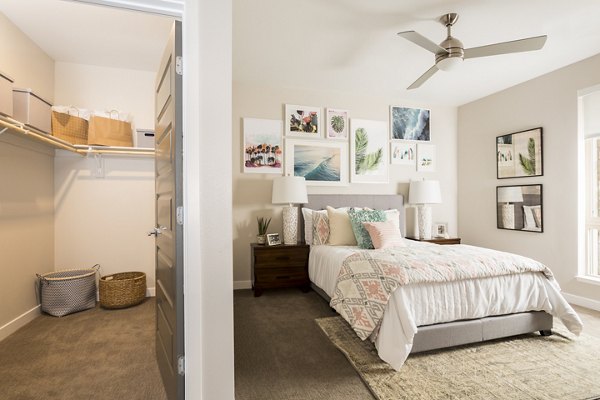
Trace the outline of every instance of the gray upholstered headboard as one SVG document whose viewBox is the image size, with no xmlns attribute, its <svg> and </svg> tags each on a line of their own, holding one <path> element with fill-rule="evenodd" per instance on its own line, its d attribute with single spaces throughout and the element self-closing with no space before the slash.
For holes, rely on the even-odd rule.
<svg viewBox="0 0 600 400">
<path fill-rule="evenodd" d="M 342 195 L 320 194 L 308 195 L 308 203 L 304 204 L 304 207 L 317 210 L 325 209 L 327 205 L 335 208 L 340 207 L 368 207 L 374 209 L 398 209 L 400 212 L 400 225 L 403 236 L 405 232 L 405 217 L 403 201 L 403 195 L 398 194 L 388 195 L 370 195 L 364 194 Z M 304 225 L 302 217 L 302 213 L 300 213 L 301 222 L 300 225 L 300 232 L 302 241 L 304 241 Z"/>
</svg>

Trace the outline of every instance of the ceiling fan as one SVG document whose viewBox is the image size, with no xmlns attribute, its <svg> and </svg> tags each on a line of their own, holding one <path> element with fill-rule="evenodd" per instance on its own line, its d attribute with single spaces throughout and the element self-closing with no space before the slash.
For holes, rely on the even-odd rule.
<svg viewBox="0 0 600 400">
<path fill-rule="evenodd" d="M 465 49 L 461 41 L 451 36 L 451 29 L 458 19 L 458 13 L 450 13 L 443 15 L 439 21 L 447 27 L 447 38 L 438 45 L 415 31 L 411 31 L 399 32 L 398 35 L 435 54 L 435 64 L 406 89 L 414 89 L 419 87 L 430 78 L 439 70 L 449 71 L 456 68 L 465 59 L 483 57 L 511 53 L 523 52 L 537 50 L 541 49 L 545 44 L 547 37 L 546 35 L 499 43 L 483 46 Z"/>
</svg>

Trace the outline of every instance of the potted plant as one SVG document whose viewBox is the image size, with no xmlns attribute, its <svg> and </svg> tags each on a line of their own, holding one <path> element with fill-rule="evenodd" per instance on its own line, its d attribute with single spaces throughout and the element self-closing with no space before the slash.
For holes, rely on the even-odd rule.
<svg viewBox="0 0 600 400">
<path fill-rule="evenodd" d="M 263 246 L 266 242 L 266 233 L 272 218 L 257 217 L 258 228 L 257 243 L 259 244 L 263 244 Z"/>
</svg>

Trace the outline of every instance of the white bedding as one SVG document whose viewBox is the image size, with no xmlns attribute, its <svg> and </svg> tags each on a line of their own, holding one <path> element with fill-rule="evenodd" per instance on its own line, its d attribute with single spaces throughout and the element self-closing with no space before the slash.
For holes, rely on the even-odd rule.
<svg viewBox="0 0 600 400">
<path fill-rule="evenodd" d="M 556 317 L 560 318 L 572 332 L 579 334 L 582 327 L 580 319 L 562 296 L 557 283 L 548 279 L 541 273 L 525 273 L 520 274 L 442 283 L 427 283 L 402 286 L 395 290 L 386 308 L 380 328 L 370 338 L 378 349 L 379 357 L 397 370 L 401 367 L 411 351 L 413 338 L 419 326 L 494 315 L 499 315 L 536 310 L 543 310 Z M 333 297 L 338 274 L 344 259 L 356 251 L 358 246 L 311 246 L 309 258 L 309 274 L 311 281 Z M 431 244 L 416 242 L 408 242 L 412 246 L 437 246 Z"/>
</svg>

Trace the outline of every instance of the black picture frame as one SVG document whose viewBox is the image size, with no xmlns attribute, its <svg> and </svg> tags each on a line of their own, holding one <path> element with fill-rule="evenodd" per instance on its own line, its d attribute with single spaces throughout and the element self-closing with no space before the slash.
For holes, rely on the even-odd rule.
<svg viewBox="0 0 600 400">
<path fill-rule="evenodd" d="M 496 138 L 496 151 L 497 179 L 504 179 L 543 176 L 543 127 L 539 127 L 498 136 Z"/>
<path fill-rule="evenodd" d="M 543 206 L 543 184 L 528 184 L 526 185 L 516 185 L 496 186 L 496 193 L 497 229 L 515 230 L 526 232 L 543 233 L 544 229 Z"/>
</svg>

